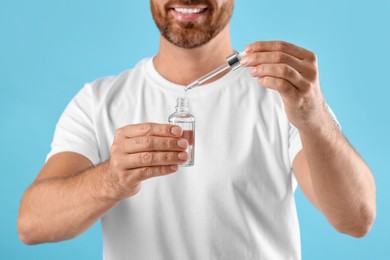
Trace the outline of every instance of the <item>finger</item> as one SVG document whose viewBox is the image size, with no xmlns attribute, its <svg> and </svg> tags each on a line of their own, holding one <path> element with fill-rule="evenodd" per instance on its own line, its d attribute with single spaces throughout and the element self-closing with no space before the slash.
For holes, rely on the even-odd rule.
<svg viewBox="0 0 390 260">
<path fill-rule="evenodd" d="M 292 99 L 298 98 L 297 97 L 297 89 L 289 82 L 283 79 L 267 76 L 265 77 L 261 78 L 260 77 L 259 82 L 261 86 L 269 88 L 279 92 L 282 97 L 286 97 Z"/>
<path fill-rule="evenodd" d="M 301 60 L 291 55 L 281 52 L 256 52 L 250 53 L 245 55 L 240 61 L 241 65 L 248 67 L 253 67 L 262 64 L 286 64 L 296 69 L 299 73 L 303 73 L 308 70 L 308 66 Z"/>
<path fill-rule="evenodd" d="M 178 169 L 178 165 L 168 165 L 166 166 L 161 166 L 145 167 L 133 169 L 128 171 L 128 177 L 129 175 L 131 179 L 133 179 L 137 182 L 141 182 L 147 179 L 149 179 L 155 177 L 167 175 L 176 172 Z"/>
<path fill-rule="evenodd" d="M 123 146 L 123 152 L 128 153 L 135 153 L 151 151 L 183 151 L 188 147 L 188 143 L 186 139 L 182 138 L 163 137 L 149 136 L 141 136 L 139 137 L 129 138 L 121 142 Z"/>
<path fill-rule="evenodd" d="M 271 77 L 283 79 L 287 81 L 291 84 L 296 88 L 298 89 L 302 88 L 307 88 L 307 84 L 300 73 L 290 66 L 285 64 L 261 64 L 256 67 L 252 68 L 251 73 L 252 76 L 258 77 L 262 77 L 269 76 Z"/>
<path fill-rule="evenodd" d="M 297 58 L 303 60 L 313 61 L 317 60 L 315 54 L 310 51 L 300 47 L 287 42 L 281 41 L 260 41 L 251 44 L 246 47 L 245 51 L 246 53 L 261 52 L 275 52 L 273 51 L 282 52 L 291 55 Z"/>
<path fill-rule="evenodd" d="M 141 136 L 151 136 L 174 137 L 180 137 L 183 132 L 179 126 L 168 124 L 146 123 L 141 124 L 128 125 L 124 127 L 118 129 L 115 134 L 118 139 L 123 137 L 130 138 Z"/>
<path fill-rule="evenodd" d="M 125 156 L 125 161 L 123 167 L 125 169 L 131 169 L 144 167 L 155 166 L 161 166 L 165 165 L 180 164 L 184 163 L 188 161 L 188 153 L 184 151 L 182 152 L 144 152 L 140 153 L 132 154 Z"/>
</svg>

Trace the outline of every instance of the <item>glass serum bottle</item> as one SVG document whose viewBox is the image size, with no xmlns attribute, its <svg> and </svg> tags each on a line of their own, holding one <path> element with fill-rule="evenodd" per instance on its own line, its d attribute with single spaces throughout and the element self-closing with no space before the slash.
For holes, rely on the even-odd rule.
<svg viewBox="0 0 390 260">
<path fill-rule="evenodd" d="M 189 105 L 188 98 L 178 98 L 175 112 L 169 116 L 168 121 L 170 124 L 174 124 L 179 126 L 183 129 L 183 133 L 182 137 L 186 139 L 189 145 L 186 151 L 188 152 L 189 158 L 187 162 L 180 165 L 182 167 L 188 167 L 194 165 L 194 159 L 195 137 L 195 119 L 193 115 L 189 111 Z"/>
</svg>

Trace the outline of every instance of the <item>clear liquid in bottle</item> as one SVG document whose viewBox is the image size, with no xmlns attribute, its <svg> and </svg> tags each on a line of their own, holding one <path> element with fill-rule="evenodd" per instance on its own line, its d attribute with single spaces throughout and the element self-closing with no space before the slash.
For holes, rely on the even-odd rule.
<svg viewBox="0 0 390 260">
<path fill-rule="evenodd" d="M 183 133 L 182 137 L 186 139 L 189 145 L 186 151 L 187 151 L 189 157 L 188 161 L 178 166 L 185 167 L 194 166 L 194 162 L 195 134 L 195 120 L 194 116 L 190 113 L 189 109 L 189 105 L 188 98 L 178 98 L 175 112 L 169 116 L 168 121 L 170 124 L 174 124 L 179 126 L 183 129 Z"/>
</svg>

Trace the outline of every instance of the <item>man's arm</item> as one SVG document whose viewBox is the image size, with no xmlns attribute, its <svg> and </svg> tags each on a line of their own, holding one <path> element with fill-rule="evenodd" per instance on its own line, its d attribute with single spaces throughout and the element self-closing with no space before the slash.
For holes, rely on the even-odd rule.
<svg viewBox="0 0 390 260">
<path fill-rule="evenodd" d="M 35 244 L 43 242 L 54 242 L 72 238 L 80 234 L 90 227 L 110 209 L 119 202 L 113 199 L 108 199 L 107 193 L 108 189 L 103 184 L 108 182 L 106 171 L 107 162 L 95 168 L 90 161 L 80 154 L 68 152 L 64 152 L 56 155 L 49 159 L 42 169 L 34 182 L 25 193 L 20 206 L 18 220 L 18 228 L 20 239 L 27 244 Z"/>
<path fill-rule="evenodd" d="M 178 127 L 173 125 L 147 124 L 129 125 L 117 130 L 111 150 L 111 155 L 108 161 L 98 166 L 94 167 L 88 159 L 77 153 L 66 152 L 55 155 L 49 159 L 40 172 L 36 180 L 28 189 L 23 196 L 19 211 L 18 222 L 18 230 L 21 240 L 27 244 L 35 244 L 45 242 L 53 242 L 73 238 L 86 230 L 123 199 L 133 196 L 140 190 L 141 182 L 150 178 L 170 174 L 177 171 L 179 164 L 187 161 L 188 155 L 185 151 L 188 145 L 187 141 L 181 137 L 183 131 Z"/>
<path fill-rule="evenodd" d="M 250 45 L 246 48 L 246 55 L 240 60 L 243 66 L 252 67 L 251 75 L 259 78 L 260 85 L 276 91 L 281 95 L 288 120 L 298 129 L 302 142 L 303 150 L 295 159 L 293 166 L 297 179 L 303 191 L 312 203 L 321 210 L 331 224 L 339 231 L 357 237 L 361 237 L 367 233 L 374 221 L 376 212 L 375 195 L 375 184 L 370 170 L 364 162 L 345 139 L 331 115 L 328 109 L 320 88 L 317 59 L 314 53 L 289 43 L 278 41 L 270 42 L 257 42 Z"/>
<path fill-rule="evenodd" d="M 372 175 L 368 167 L 356 152 L 345 139 L 333 122 L 330 122 L 332 126 L 324 127 L 315 131 L 305 132 L 300 132 L 303 149 L 296 157 L 293 164 L 293 170 L 300 187 L 305 195 L 325 216 L 332 225 L 340 232 L 356 237 L 362 237 L 368 233 L 375 219 L 375 183 Z"/>
</svg>

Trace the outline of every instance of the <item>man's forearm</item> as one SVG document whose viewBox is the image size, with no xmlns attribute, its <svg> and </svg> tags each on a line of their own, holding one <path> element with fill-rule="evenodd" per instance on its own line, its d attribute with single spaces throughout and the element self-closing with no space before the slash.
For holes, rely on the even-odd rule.
<svg viewBox="0 0 390 260">
<path fill-rule="evenodd" d="M 21 203 L 18 219 L 18 229 L 21 240 L 28 244 L 56 241 L 72 238 L 83 232 L 103 216 L 120 201 L 135 195 L 140 191 L 141 182 L 153 178 L 167 175 L 176 172 L 179 164 L 185 163 L 188 159 L 187 147 L 188 143 L 182 136 L 183 132 L 181 128 L 175 125 L 167 124 L 146 123 L 140 124 L 128 125 L 116 130 L 110 152 L 110 158 L 107 162 L 91 169 L 92 161 L 80 154 L 72 152 L 63 152 L 52 156 L 46 163 L 38 175 L 36 181 L 25 193 Z"/>
<path fill-rule="evenodd" d="M 72 176 L 48 178 L 36 181 L 26 192 L 23 197 L 20 208 L 18 220 L 19 231 L 22 241 L 28 244 L 33 244 L 45 242 L 53 242 L 72 238 L 80 234 L 92 225 L 119 202 L 108 198 L 105 186 L 105 176 L 106 164 L 103 164 Z"/>
<path fill-rule="evenodd" d="M 317 203 L 319 207 L 330 223 L 341 232 L 349 234 L 358 237 L 365 235 L 372 224 L 375 217 L 375 185 L 373 177 L 368 167 L 357 153 L 351 146 L 344 137 L 338 127 L 329 113 L 325 113 L 325 118 L 321 120 L 324 124 L 319 129 L 306 129 L 300 132 L 304 153 L 309 167 L 312 184 Z"/>
</svg>

